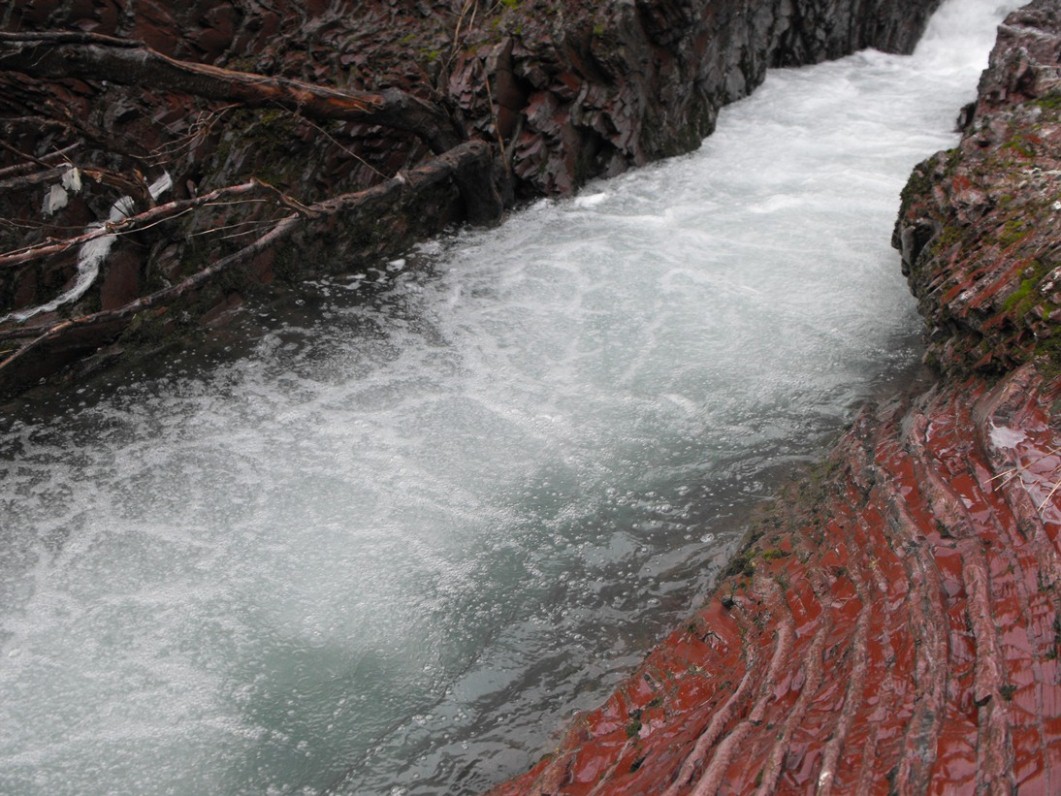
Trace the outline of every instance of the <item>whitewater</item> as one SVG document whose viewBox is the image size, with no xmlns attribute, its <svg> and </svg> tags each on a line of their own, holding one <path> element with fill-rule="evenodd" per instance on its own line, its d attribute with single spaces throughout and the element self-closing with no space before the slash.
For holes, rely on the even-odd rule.
<svg viewBox="0 0 1061 796">
<path fill-rule="evenodd" d="M 740 537 L 743 519 L 794 465 L 817 459 L 866 399 L 892 388 L 918 361 L 920 324 L 889 241 L 901 189 L 916 162 L 955 143 L 954 117 L 971 98 L 1005 8 L 990 0 L 946 2 L 913 57 L 866 51 L 831 64 L 772 72 L 754 96 L 722 111 L 717 131 L 697 152 L 586 188 L 574 200 L 544 201 L 513 214 L 498 229 L 464 232 L 419 247 L 400 260 L 307 286 L 289 307 L 251 310 L 260 331 L 248 346 L 217 358 L 186 354 L 98 394 L 72 394 L 43 409 L 0 421 L 0 794 L 475 794 L 536 760 L 573 711 L 595 705 L 706 592 Z"/>
</svg>

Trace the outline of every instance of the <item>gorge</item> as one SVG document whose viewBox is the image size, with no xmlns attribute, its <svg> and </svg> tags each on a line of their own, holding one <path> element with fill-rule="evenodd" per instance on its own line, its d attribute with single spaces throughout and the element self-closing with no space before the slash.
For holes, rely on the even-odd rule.
<svg viewBox="0 0 1061 796">
<path fill-rule="evenodd" d="M 12 405 L 0 441 L 0 522 L 5 550 L 0 581 L 0 789 L 22 793 L 195 792 L 476 793 L 528 768 L 575 709 L 590 710 L 564 735 L 558 752 L 498 792 L 681 792 L 809 787 L 924 782 L 938 759 L 949 783 L 1016 781 L 1048 788 L 1057 757 L 1049 677 L 1057 509 L 1049 488 L 1057 463 L 1052 377 L 1034 363 L 1050 317 L 1050 224 L 1014 226 L 1052 204 L 1057 137 L 1054 90 L 1035 47 L 992 101 L 1004 108 L 1016 93 L 1040 111 L 1031 140 L 970 127 L 968 149 L 1009 153 L 1039 167 L 1032 184 L 991 189 L 946 156 L 907 189 L 896 238 L 933 327 L 932 358 L 963 378 L 990 352 L 991 382 L 964 381 L 895 399 L 920 359 L 920 324 L 889 240 L 902 187 L 915 163 L 956 141 L 952 118 L 972 94 L 1003 10 L 981 0 L 944 3 L 913 57 L 867 51 L 814 68 L 774 71 L 754 96 L 726 110 L 699 151 L 586 187 L 576 198 L 538 202 L 493 229 L 446 236 L 370 268 L 315 277 L 283 304 L 249 301 L 252 335 L 230 337 L 232 351 L 183 352 L 99 391 L 91 385 Z M 1005 204 L 1004 249 L 1032 247 L 964 316 L 932 296 L 938 243 L 968 251 L 967 229 Z M 969 650 L 952 685 L 933 681 L 935 706 L 948 688 L 970 694 L 960 709 L 986 717 L 988 766 L 953 732 L 946 756 L 926 752 L 940 725 L 903 702 L 905 672 L 924 673 L 947 644 Z M 999 652 L 990 668 L 972 651 L 992 620 L 971 610 L 968 633 L 938 631 L 947 611 L 961 625 L 965 598 L 990 602 L 993 588 L 1032 607 L 1031 662 Z M 772 532 L 731 561 L 751 509 L 762 505 L 793 466 L 818 460 L 866 399 L 877 398 L 806 487 L 774 510 Z M 891 671 L 894 723 L 844 710 L 851 698 L 800 699 L 823 685 L 819 658 L 841 685 Z M 874 755 L 855 759 L 836 742 L 792 741 L 832 722 L 861 741 L 879 726 Z M 1039 741 L 992 745 L 1006 714 L 1030 703 Z M 721 589 L 628 679 L 653 643 L 714 588 L 725 568 Z M 718 728 L 728 721 L 727 736 L 763 752 L 729 769 Z M 999 519 L 982 562 L 968 542 L 988 514 Z M 952 466 L 958 497 L 937 483 L 933 456 Z M 1019 317 L 1032 331 L 980 346 Z M 1038 2 L 1037 29 L 1049 43 L 1051 4 Z M 956 327 L 979 335 L 970 345 L 946 346 Z M 914 613 L 913 635 L 903 640 L 892 624 Z M 1035 550 L 1014 548 L 1018 523 Z M 936 489 L 919 503 L 919 481 Z"/>
</svg>

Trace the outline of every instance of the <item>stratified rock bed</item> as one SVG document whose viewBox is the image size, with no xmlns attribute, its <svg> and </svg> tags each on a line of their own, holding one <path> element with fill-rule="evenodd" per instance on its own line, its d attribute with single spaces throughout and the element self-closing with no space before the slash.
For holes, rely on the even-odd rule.
<svg viewBox="0 0 1061 796">
<path fill-rule="evenodd" d="M 908 184 L 895 237 L 932 334 L 929 355 L 944 375 L 926 391 L 866 409 L 823 467 L 780 501 L 705 606 L 662 643 L 602 707 L 575 720 L 557 749 L 522 777 L 497 788 L 495 794 L 696 794 L 770 792 L 1061 793 L 1061 403 L 1057 330 L 1061 156 L 1061 13 L 1053 0 L 1039 0 L 1007 18 L 981 86 L 980 100 L 959 149 L 925 161 Z"/>
</svg>

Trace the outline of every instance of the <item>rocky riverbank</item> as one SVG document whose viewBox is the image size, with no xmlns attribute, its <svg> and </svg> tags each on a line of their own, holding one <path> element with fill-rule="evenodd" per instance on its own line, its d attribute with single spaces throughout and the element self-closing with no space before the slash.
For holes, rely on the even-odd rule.
<svg viewBox="0 0 1061 796">
<path fill-rule="evenodd" d="M 959 147 L 920 164 L 904 192 L 895 240 L 930 333 L 929 355 L 938 377 L 926 388 L 865 409 L 822 468 L 780 500 L 704 607 L 663 642 L 602 707 L 576 719 L 558 747 L 524 776 L 497 789 L 496 794 L 867 792 L 1055 793 L 1061 783 L 1061 365 L 1056 345 L 1061 211 L 1061 13 L 1053 0 L 1037 0 L 1005 20 Z"/>
<path fill-rule="evenodd" d="M 251 296 L 264 301 L 310 275 L 362 269 L 464 219 L 487 223 L 522 199 L 573 192 L 586 181 L 694 148 L 713 129 L 719 106 L 744 96 L 761 81 L 767 67 L 819 61 L 868 46 L 895 51 L 911 50 L 938 0 L 724 0 L 649 0 L 607 4 L 552 0 L 457 0 L 306 3 L 209 0 L 180 4 L 48 1 L 11 3 L 0 15 L 0 188 L 0 395 L 14 395 L 65 368 L 56 384 L 68 383 L 119 359 L 163 351 L 226 322 Z"/>
</svg>

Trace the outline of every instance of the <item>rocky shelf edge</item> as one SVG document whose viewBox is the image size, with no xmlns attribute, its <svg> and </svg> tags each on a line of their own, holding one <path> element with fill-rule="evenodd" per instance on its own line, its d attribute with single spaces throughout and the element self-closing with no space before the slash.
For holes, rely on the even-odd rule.
<svg viewBox="0 0 1061 796">
<path fill-rule="evenodd" d="M 912 50 L 938 0 L 629 0 L 596 4 L 582 0 L 316 0 L 312 2 L 205 0 L 183 3 L 117 3 L 112 0 L 17 0 L 0 11 L 0 397 L 15 394 L 66 366 L 60 385 L 123 357 L 149 354 L 226 323 L 250 295 L 265 301 L 310 275 L 363 270 L 464 219 L 488 223 L 522 199 L 571 193 L 586 181 L 694 148 L 712 131 L 719 107 L 744 95 L 761 82 L 768 66 L 816 62 L 869 46 L 892 51 Z"/>
<path fill-rule="evenodd" d="M 1061 370 L 1057 312 L 1061 295 L 1061 80 L 1061 12 L 1055 0 L 1037 0 L 1005 20 L 960 146 L 920 164 L 904 192 L 895 238 L 931 334 L 930 355 L 940 374 L 931 388 L 866 409 L 814 477 L 789 488 L 702 609 L 669 636 L 603 706 L 574 720 L 559 746 L 523 776 L 496 788 L 494 796 L 521 794 L 910 793 L 1058 793 L 1061 787 Z"/>
</svg>

